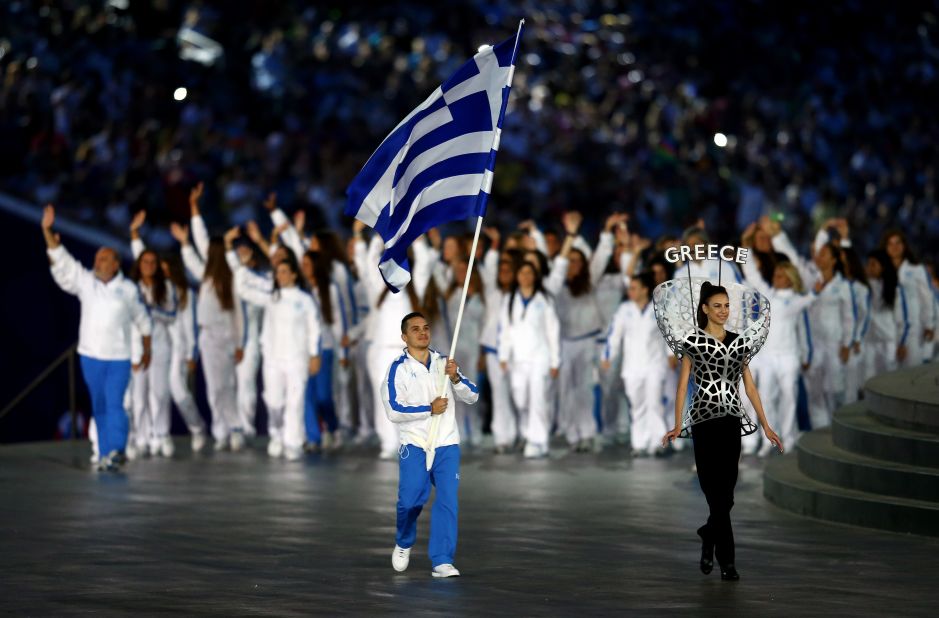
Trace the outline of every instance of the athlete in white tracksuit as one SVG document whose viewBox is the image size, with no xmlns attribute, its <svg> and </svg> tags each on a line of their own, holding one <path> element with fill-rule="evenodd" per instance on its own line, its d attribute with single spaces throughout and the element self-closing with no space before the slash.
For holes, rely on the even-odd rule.
<svg viewBox="0 0 939 618">
<path fill-rule="evenodd" d="M 867 266 L 868 279 L 871 286 L 871 302 L 866 332 L 863 333 L 864 342 L 863 353 L 863 378 L 865 382 L 876 375 L 895 370 L 897 366 L 897 350 L 909 338 L 910 326 L 906 309 L 906 293 L 898 282 L 896 271 L 885 252 L 878 250 L 869 255 Z M 893 289 L 885 289 L 888 284 Z"/>
<path fill-rule="evenodd" d="M 747 284 L 765 296 L 770 302 L 772 317 L 769 332 L 761 354 L 754 357 L 749 364 L 752 376 L 760 391 L 764 400 L 775 403 L 765 409 L 771 426 L 777 428 L 784 444 L 794 444 L 798 430 L 796 412 L 801 361 L 801 354 L 799 336 L 799 322 L 803 320 L 804 310 L 811 306 L 818 297 L 813 293 L 801 293 L 801 280 L 793 280 L 793 276 L 799 276 L 794 265 L 776 265 L 772 286 L 764 280 L 755 261 L 745 262 L 742 268 Z M 756 439 L 750 449 L 759 448 L 760 456 L 766 456 L 774 446 L 769 441 Z"/>
<path fill-rule="evenodd" d="M 895 231 L 888 231 L 885 236 L 882 245 L 897 271 L 899 282 L 904 292 L 903 296 L 910 325 L 910 331 L 903 348 L 902 358 L 899 362 L 900 367 L 912 367 L 917 366 L 928 360 L 925 356 L 925 344 L 934 339 L 939 319 L 939 314 L 932 289 L 932 283 L 927 270 L 922 264 L 914 264 L 911 259 L 911 251 L 902 233 Z"/>
<path fill-rule="evenodd" d="M 256 435 L 255 419 L 257 407 L 257 378 L 260 362 L 260 349 L 259 345 L 260 327 L 263 311 L 258 307 L 239 300 L 239 310 L 243 320 L 238 347 L 242 350 L 241 361 L 236 364 L 235 372 L 236 384 L 236 405 L 241 424 L 241 428 L 245 436 L 252 437 Z M 190 221 L 194 246 L 201 256 L 207 256 L 209 244 L 209 235 L 203 219 L 197 211 L 192 216 Z M 227 255 L 225 256 L 233 273 L 242 262 L 240 258 L 232 259 Z"/>
<path fill-rule="evenodd" d="M 236 289 L 243 300 L 264 309 L 261 344 L 264 382 L 264 400 L 270 416 L 268 454 L 274 457 L 284 456 L 287 460 L 297 460 L 302 456 L 306 433 L 304 422 L 304 411 L 306 388 L 309 376 L 319 371 L 322 328 L 321 318 L 313 297 L 298 286 L 301 277 L 298 266 L 293 258 L 288 258 L 276 266 L 274 290 L 267 293 L 245 282 L 247 269 L 242 266 L 236 272 Z"/>
<path fill-rule="evenodd" d="M 660 439 L 667 427 L 665 422 L 664 403 L 664 386 L 668 362 L 669 350 L 658 327 L 652 300 L 652 276 L 647 273 L 631 278 L 629 286 L 629 300 L 622 303 L 613 318 L 608 334 L 603 363 L 604 370 L 611 370 L 612 360 L 621 355 L 623 359 L 621 373 L 627 398 L 630 402 L 631 422 L 630 430 L 631 446 L 635 455 L 651 455 L 661 451 Z"/>
<path fill-rule="evenodd" d="M 188 384 L 190 372 L 190 365 L 195 363 L 197 356 L 197 322 L 196 318 L 197 292 L 193 289 L 176 287 L 176 292 L 178 301 L 177 316 L 170 329 L 171 350 L 170 373 L 170 390 L 171 396 L 191 435 L 191 447 L 194 452 L 200 451 L 205 443 L 206 428 Z"/>
<path fill-rule="evenodd" d="M 866 342 L 863 337 L 870 317 L 871 293 L 871 288 L 859 279 L 853 279 L 848 282 L 853 320 L 851 352 L 845 370 L 845 403 L 849 404 L 858 401 L 860 390 L 863 385 L 863 353 Z"/>
<path fill-rule="evenodd" d="M 514 267 L 510 259 L 499 257 L 497 232 L 491 229 L 487 231 L 494 245 L 485 254 L 481 271 L 484 294 L 484 310 L 483 325 L 479 341 L 485 360 L 486 372 L 491 394 L 491 430 L 497 453 L 503 454 L 514 446 L 519 437 L 519 428 L 524 426 L 523 419 L 517 417 L 512 401 L 508 376 L 499 366 L 498 349 L 499 324 L 503 306 L 511 289 L 514 278 Z"/>
<path fill-rule="evenodd" d="M 455 399 L 471 405 L 478 400 L 478 387 L 462 373 L 454 360 L 448 360 L 430 348 L 430 325 L 418 314 L 399 325 L 399 342 L 403 339 L 408 346 L 390 364 L 382 381 L 381 393 L 386 415 L 399 429 L 399 477 L 397 506 L 396 545 L 392 555 L 392 566 L 399 572 L 407 569 L 417 530 L 417 520 L 434 486 L 437 490 L 433 508 L 428 552 L 432 563 L 434 577 L 459 576 L 453 565 L 457 542 L 458 520 L 458 489 L 460 481 L 460 433 L 455 411 Z M 437 424 L 435 440 L 433 427 Z"/>
<path fill-rule="evenodd" d="M 372 398 L 373 405 L 372 418 L 381 444 L 379 457 L 389 461 L 397 456 L 398 440 L 397 429 L 381 408 L 383 377 L 389 365 L 401 352 L 400 323 L 404 316 L 416 310 L 430 280 L 432 265 L 423 260 L 414 260 L 412 280 L 408 288 L 396 294 L 390 292 L 381 276 L 378 266 L 383 250 L 383 243 L 379 235 L 373 236 L 367 248 L 360 231 L 356 226 L 355 261 L 357 270 L 368 293 L 370 309 L 366 337 L 369 342 L 367 362 L 369 377 L 373 389 Z M 419 238 L 413 245 L 415 257 L 421 253 L 414 245 L 427 242 Z"/>
<path fill-rule="evenodd" d="M 550 382 L 557 377 L 560 365 L 560 326 L 553 300 L 541 289 L 540 278 L 534 266 L 526 262 L 521 265 L 516 274 L 516 289 L 505 299 L 501 316 L 497 349 L 502 371 L 508 371 L 513 401 L 521 416 L 527 414 L 527 425 L 523 433 L 526 443 L 524 454 L 530 458 L 547 456 L 551 423 Z"/>
<path fill-rule="evenodd" d="M 804 261 L 794 249 L 785 232 L 781 232 L 772 238 L 774 248 L 788 257 L 797 268 L 807 287 L 816 289 L 819 297 L 808 312 L 813 351 L 811 365 L 805 375 L 805 385 L 808 392 L 808 404 L 811 423 L 813 428 L 830 426 L 832 413 L 844 402 L 845 384 L 845 369 L 853 341 L 853 330 L 854 316 L 851 308 L 850 285 L 837 270 L 842 266 L 837 255 L 832 254 L 831 245 L 822 244 L 820 250 L 816 252 L 815 262 Z"/>
<path fill-rule="evenodd" d="M 149 449 L 150 454 L 171 457 L 175 451 L 170 434 L 170 413 L 171 399 L 169 382 L 172 357 L 172 348 L 170 332 L 176 320 L 178 305 L 175 287 L 162 276 L 150 275 L 153 283 L 147 284 L 139 273 L 145 269 L 150 272 L 163 274 L 158 257 L 154 251 L 146 251 L 139 239 L 131 243 L 136 260 L 137 287 L 143 301 L 146 305 L 153 322 L 150 366 L 137 368 L 133 371 L 132 386 L 132 403 L 134 435 L 136 449 L 139 454 L 145 455 Z M 159 284 L 163 289 L 162 300 L 157 302 L 155 288 Z"/>
<path fill-rule="evenodd" d="M 214 281 L 207 273 L 207 264 L 189 243 L 187 235 L 183 231 L 176 237 L 182 245 L 182 255 L 184 264 L 193 277 L 202 281 L 198 295 L 197 314 L 201 363 L 206 382 L 207 396 L 212 416 L 212 430 L 216 450 L 222 450 L 230 446 L 233 451 L 241 450 L 244 445 L 244 435 L 236 401 L 236 381 L 235 377 L 236 357 L 241 355 L 239 344 L 243 337 L 244 322 L 240 304 L 235 296 L 235 282 L 231 282 L 232 296 L 230 309 L 224 308 Z M 208 259 L 226 260 L 223 247 L 220 242 L 217 248 L 209 248 Z"/>
<path fill-rule="evenodd" d="M 555 269 L 564 269 L 567 281 L 555 298 L 561 333 L 561 356 L 563 360 L 560 368 L 559 385 L 559 430 L 564 433 L 569 445 L 580 451 L 592 450 L 598 427 L 594 415 L 594 387 L 596 383 L 598 362 L 597 341 L 603 334 L 604 326 L 594 287 L 596 282 L 586 262 L 586 256 L 578 249 L 569 252 L 566 264 L 558 264 Z"/>
</svg>

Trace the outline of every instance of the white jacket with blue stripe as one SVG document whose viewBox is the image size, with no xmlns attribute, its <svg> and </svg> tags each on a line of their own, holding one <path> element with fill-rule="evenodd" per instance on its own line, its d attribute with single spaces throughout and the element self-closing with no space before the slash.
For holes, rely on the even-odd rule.
<svg viewBox="0 0 939 618">
<path fill-rule="evenodd" d="M 460 444 L 460 435 L 455 415 L 455 397 L 468 404 L 474 404 L 478 399 L 478 387 L 459 371 L 460 381 L 454 385 L 444 373 L 446 357 L 431 349 L 427 366 L 405 351 L 393 361 L 388 370 L 382 385 L 382 398 L 388 418 L 398 426 L 401 445 L 412 444 L 427 450 L 432 422 L 431 402 L 439 396 L 441 385 L 446 384 L 445 396 L 448 400 L 447 410 L 440 416 L 436 447 Z"/>
</svg>

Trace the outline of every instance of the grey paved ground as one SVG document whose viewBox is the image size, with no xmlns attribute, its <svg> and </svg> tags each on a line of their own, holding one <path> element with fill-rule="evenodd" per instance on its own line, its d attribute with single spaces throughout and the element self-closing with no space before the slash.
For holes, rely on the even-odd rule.
<svg viewBox="0 0 939 618">
<path fill-rule="evenodd" d="M 744 461 L 734 514 L 741 582 L 725 583 L 697 572 L 698 545 L 694 533 L 706 510 L 687 454 L 664 460 L 628 460 L 619 449 L 599 456 L 560 454 L 548 461 L 528 462 L 514 456 L 465 455 L 461 482 L 460 545 L 456 563 L 465 576 L 451 580 L 432 580 L 426 552 L 428 509 L 423 517 L 409 572 L 400 576 L 390 569 L 397 467 L 361 451 L 292 464 L 268 460 L 262 452 L 135 462 L 124 476 L 97 475 L 87 470 L 87 446 L 49 443 L 0 447 L 0 613 L 45 616 L 83 614 L 352 615 L 391 613 L 466 615 L 641 615 L 934 616 L 939 596 L 939 540 L 896 535 L 805 520 L 775 509 L 762 498 L 761 463 Z"/>
</svg>

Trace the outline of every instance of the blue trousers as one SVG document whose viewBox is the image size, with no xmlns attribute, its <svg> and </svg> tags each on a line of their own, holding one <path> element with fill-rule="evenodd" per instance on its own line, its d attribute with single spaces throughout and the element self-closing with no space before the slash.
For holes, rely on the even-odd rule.
<svg viewBox="0 0 939 618">
<path fill-rule="evenodd" d="M 123 453 L 127 443 L 129 428 L 129 421 L 123 405 L 124 397 L 131 376 L 131 364 L 129 360 L 117 360 L 109 361 L 80 356 L 80 362 L 84 379 L 90 394 L 93 414 L 97 426 L 99 449 L 100 455 L 105 456 L 115 451 Z"/>
<path fill-rule="evenodd" d="M 333 350 L 321 350 L 321 367 L 316 376 L 311 376 L 307 383 L 305 398 L 305 412 L 304 416 L 307 438 L 308 442 L 319 444 L 321 440 L 320 422 L 324 422 L 330 434 L 337 430 L 338 424 L 332 390 L 333 366 Z"/>
<path fill-rule="evenodd" d="M 436 496 L 431 512 L 431 527 L 428 553 L 433 567 L 453 563 L 456 549 L 458 525 L 458 499 L 460 448 L 457 444 L 437 448 L 432 470 L 426 471 L 426 454 L 419 446 L 407 445 L 400 448 L 396 543 L 401 548 L 411 548 L 415 542 L 417 530 L 417 520 L 430 495 L 432 485 L 436 487 Z"/>
</svg>

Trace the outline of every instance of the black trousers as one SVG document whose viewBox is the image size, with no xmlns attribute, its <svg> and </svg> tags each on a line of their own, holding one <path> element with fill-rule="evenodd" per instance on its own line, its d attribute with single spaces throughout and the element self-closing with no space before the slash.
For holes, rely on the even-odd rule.
<svg viewBox="0 0 939 618">
<path fill-rule="evenodd" d="M 738 466 L 741 450 L 741 426 L 739 417 L 729 415 L 692 425 L 692 432 L 695 460 L 699 482 L 708 504 L 710 512 L 707 523 L 697 531 L 705 541 L 715 544 L 715 557 L 720 565 L 732 564 L 735 560 L 735 548 L 730 513 L 734 503 L 734 491 L 738 475 Z"/>
</svg>

